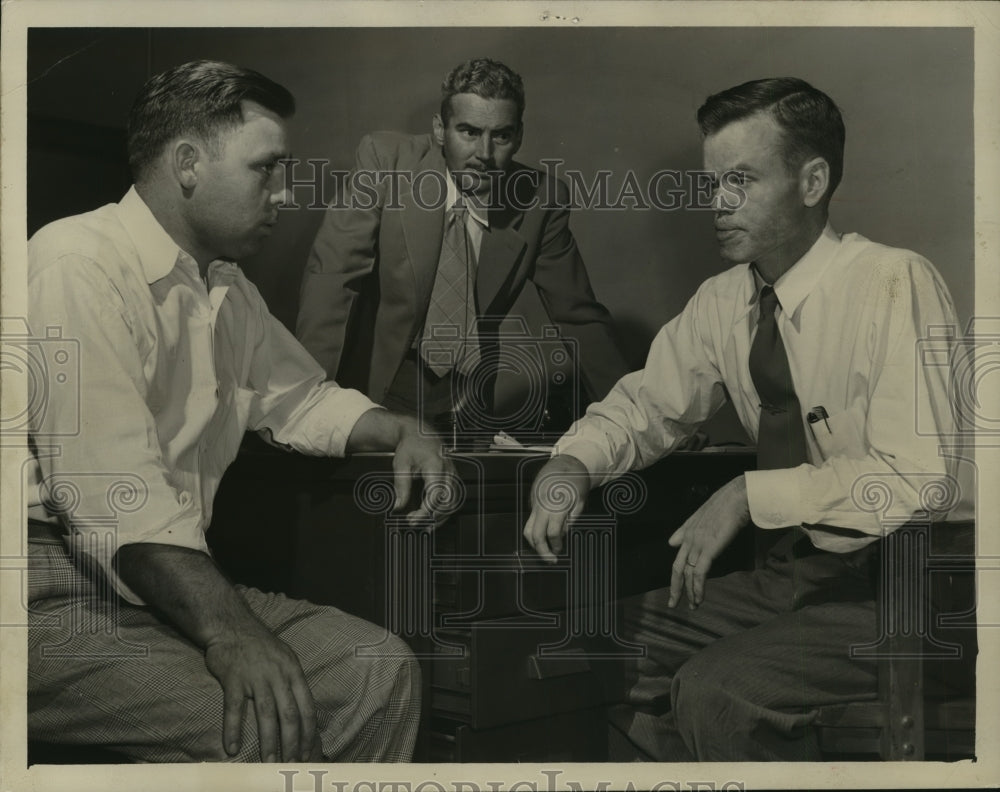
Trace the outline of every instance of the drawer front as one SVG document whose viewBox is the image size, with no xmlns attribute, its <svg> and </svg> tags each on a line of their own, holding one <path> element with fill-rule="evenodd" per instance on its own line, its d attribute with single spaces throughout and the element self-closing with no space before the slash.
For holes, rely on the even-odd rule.
<svg viewBox="0 0 1000 792">
<path fill-rule="evenodd" d="M 603 696 L 600 681 L 585 653 L 570 646 L 560 647 L 566 637 L 562 624 L 525 624 L 522 617 L 479 622 L 467 632 L 468 652 L 462 657 L 440 653 L 434 656 L 431 667 L 431 712 L 465 722 L 478 730 L 600 705 Z M 458 640 L 458 631 L 447 634 L 448 641 Z"/>
</svg>

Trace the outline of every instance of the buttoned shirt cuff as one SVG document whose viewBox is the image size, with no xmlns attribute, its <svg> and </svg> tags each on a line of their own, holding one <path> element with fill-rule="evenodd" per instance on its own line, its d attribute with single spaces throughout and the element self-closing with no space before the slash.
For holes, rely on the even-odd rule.
<svg viewBox="0 0 1000 792">
<path fill-rule="evenodd" d="M 745 476 L 748 504 L 753 523 L 763 529 L 779 529 L 801 524 L 802 506 L 802 487 L 798 468 L 757 471 L 746 471 Z"/>
<path fill-rule="evenodd" d="M 610 461 L 605 453 L 597 443 L 584 439 L 571 439 L 563 438 L 553 446 L 552 456 L 564 454 L 575 458 L 583 464 L 590 476 L 594 486 L 601 486 L 615 476 L 611 468 Z"/>
</svg>

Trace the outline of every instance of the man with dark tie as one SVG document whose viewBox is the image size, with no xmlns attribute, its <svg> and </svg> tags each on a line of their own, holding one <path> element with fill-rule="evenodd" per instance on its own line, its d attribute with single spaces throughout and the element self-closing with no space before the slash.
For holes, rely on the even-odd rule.
<svg viewBox="0 0 1000 792">
<path fill-rule="evenodd" d="M 624 713 L 613 720 L 635 755 L 662 761 L 808 760 L 821 758 L 811 723 L 817 706 L 871 697 L 877 689 L 875 660 L 851 657 L 850 647 L 876 640 L 873 581 L 880 537 L 887 526 L 853 497 L 856 482 L 873 479 L 885 487 L 903 520 L 925 508 L 919 493 L 931 483 L 951 486 L 954 482 L 938 444 L 955 430 L 946 369 L 921 366 L 915 350 L 930 327 L 956 324 L 949 291 L 931 264 L 916 253 L 875 244 L 857 234 L 838 234 L 827 221 L 831 196 L 841 179 L 845 132 L 840 112 L 829 97 L 798 78 L 751 81 L 711 96 L 699 110 L 705 168 L 716 175 L 715 230 L 722 258 L 735 266 L 704 282 L 681 313 L 661 329 L 653 343 L 644 369 L 626 376 L 565 435 L 535 481 L 525 537 L 547 561 L 563 550 L 567 528 L 581 511 L 588 491 L 631 469 L 643 468 L 672 451 L 729 398 L 758 449 L 758 468 L 726 483 L 668 539 L 677 550 L 669 586 L 624 601 L 624 636 L 647 647 L 645 656 L 627 665 Z M 744 526 L 755 524 L 762 558 L 754 570 L 706 579 L 714 560 Z M 917 432 L 916 415 L 935 421 L 935 431 Z M 576 492 L 567 503 L 566 483 Z"/>
<path fill-rule="evenodd" d="M 524 91 L 521 78 L 504 64 L 481 58 L 458 65 L 443 81 L 441 109 L 428 136 L 377 131 L 361 140 L 349 195 L 330 207 L 312 249 L 302 284 L 296 335 L 333 379 L 363 390 L 371 399 L 407 413 L 421 412 L 429 419 L 454 409 L 458 399 L 474 410 L 491 412 L 502 321 L 529 280 L 534 284 L 550 318 L 577 357 L 582 389 L 592 399 L 601 398 L 628 369 L 613 339 L 608 312 L 596 299 L 569 225 L 567 186 L 514 160 L 523 136 Z"/>
</svg>

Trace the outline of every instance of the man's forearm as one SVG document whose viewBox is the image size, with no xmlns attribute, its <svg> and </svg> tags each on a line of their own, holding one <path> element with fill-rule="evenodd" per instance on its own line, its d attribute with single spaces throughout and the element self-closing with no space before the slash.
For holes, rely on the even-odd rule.
<svg viewBox="0 0 1000 792">
<path fill-rule="evenodd" d="M 121 579 L 147 603 L 160 612 L 183 634 L 203 649 L 214 641 L 242 632 L 260 629 L 262 625 L 250 611 L 233 587 L 206 553 L 189 548 L 155 543 L 136 543 L 121 546 L 114 560 Z"/>
<path fill-rule="evenodd" d="M 375 451 L 394 451 L 406 435 L 420 435 L 420 426 L 416 419 L 396 414 L 384 409 L 372 409 L 362 414 L 352 429 L 347 442 L 347 451 L 352 452 Z"/>
</svg>

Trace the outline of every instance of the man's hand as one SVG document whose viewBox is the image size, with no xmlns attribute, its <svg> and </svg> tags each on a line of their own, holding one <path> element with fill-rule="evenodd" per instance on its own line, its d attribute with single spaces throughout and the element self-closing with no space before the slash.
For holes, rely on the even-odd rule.
<svg viewBox="0 0 1000 792">
<path fill-rule="evenodd" d="M 219 681 L 223 689 L 224 703 L 223 743 L 228 754 L 235 755 L 240 748 L 242 723 L 247 706 L 252 706 L 257 724 L 261 758 L 265 762 L 299 762 L 323 760 L 319 749 L 314 702 L 297 658 L 289 648 L 265 629 L 248 625 L 210 641 L 205 649 L 205 662 L 208 669 Z"/>
<path fill-rule="evenodd" d="M 580 461 L 570 455 L 559 455 L 552 458 L 537 474 L 532 489 L 532 510 L 523 530 L 524 537 L 546 562 L 555 563 L 556 555 L 562 551 L 564 535 L 570 523 L 579 516 L 583 509 L 592 484 L 588 471 Z"/>
<path fill-rule="evenodd" d="M 679 600 L 682 590 L 686 593 L 689 607 L 695 609 L 703 600 L 705 578 L 714 560 L 750 520 L 745 478 L 741 475 L 716 491 L 669 539 L 669 545 L 679 548 L 673 564 L 668 605 L 673 608 Z"/>
<path fill-rule="evenodd" d="M 459 479 L 452 463 L 445 455 L 443 447 L 436 435 L 413 418 L 393 413 L 383 409 L 372 409 L 362 415 L 356 423 L 348 439 L 347 447 L 349 451 L 394 451 L 393 466 L 396 510 L 405 507 L 410 498 L 414 477 L 419 476 L 424 482 L 421 506 L 409 514 L 408 519 L 412 522 L 432 520 L 437 524 L 459 507 Z"/>
<path fill-rule="evenodd" d="M 446 457 L 440 441 L 425 429 L 421 429 L 416 421 L 405 421 L 393 460 L 394 484 L 396 494 L 395 509 L 403 508 L 409 501 L 414 477 L 419 476 L 424 483 L 420 507 L 407 515 L 409 522 L 431 520 L 438 524 L 461 505 L 459 501 L 458 475 L 451 460 Z"/>
<path fill-rule="evenodd" d="M 221 732 L 223 748 L 229 755 L 239 752 L 242 722 L 247 699 L 252 700 L 257 722 L 261 761 L 309 761 L 320 758 L 314 705 L 304 674 L 294 653 L 261 623 L 206 553 L 184 547 L 150 543 L 122 545 L 114 558 L 121 579 L 150 605 L 154 607 L 205 652 L 206 668 L 220 681 L 224 696 L 224 719 Z M 187 681 L 179 677 L 168 682 L 182 687 Z"/>
</svg>

